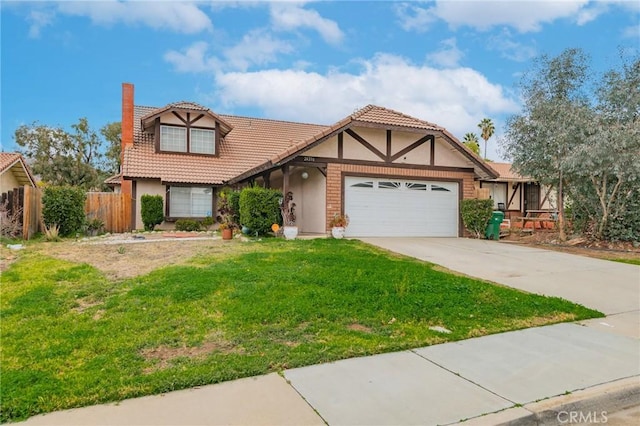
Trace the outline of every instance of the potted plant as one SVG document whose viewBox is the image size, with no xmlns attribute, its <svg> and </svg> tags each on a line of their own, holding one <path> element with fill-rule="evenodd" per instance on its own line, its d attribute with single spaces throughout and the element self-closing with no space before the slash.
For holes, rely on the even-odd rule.
<svg viewBox="0 0 640 426">
<path fill-rule="evenodd" d="M 281 210 L 283 222 L 283 233 L 286 239 L 291 240 L 296 238 L 298 234 L 298 228 L 295 223 L 296 223 L 296 219 L 295 210 L 296 204 L 292 202 L 293 200 L 293 195 L 291 191 L 289 191 L 282 200 L 281 205 Z"/>
<path fill-rule="evenodd" d="M 340 239 L 344 237 L 346 228 L 349 223 L 349 219 L 348 215 L 344 215 L 336 213 L 328 225 L 332 228 L 332 236 L 337 239 Z"/>
<path fill-rule="evenodd" d="M 231 240 L 233 237 L 233 230 L 237 226 L 233 219 L 235 214 L 230 201 L 229 197 L 229 193 L 226 191 L 221 191 L 219 196 L 220 202 L 220 208 L 217 210 L 220 214 L 220 218 L 221 222 L 218 228 L 221 232 L 223 240 Z"/>
</svg>

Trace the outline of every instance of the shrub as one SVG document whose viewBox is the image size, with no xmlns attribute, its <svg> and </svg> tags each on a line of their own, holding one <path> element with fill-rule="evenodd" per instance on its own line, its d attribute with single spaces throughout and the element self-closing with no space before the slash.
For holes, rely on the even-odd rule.
<svg viewBox="0 0 640 426">
<path fill-rule="evenodd" d="M 9 212 L 8 207 L 8 201 L 4 201 L 6 202 L 0 205 L 0 233 L 3 237 L 14 238 L 21 236 L 22 232 L 21 215 L 22 217 L 22 209 L 15 209 L 11 212 Z"/>
<path fill-rule="evenodd" d="M 239 202 L 240 192 L 225 188 L 219 194 L 219 207 L 218 212 L 220 215 L 220 221 L 228 227 L 234 228 L 238 226 L 240 222 L 239 213 Z"/>
<path fill-rule="evenodd" d="M 259 187 L 247 187 L 241 191 L 239 199 L 240 223 L 253 231 L 263 235 L 270 231 L 273 224 L 281 222 L 280 211 L 280 201 L 282 198 L 282 193 L 276 190 Z"/>
<path fill-rule="evenodd" d="M 212 216 L 207 216 L 202 220 L 201 225 L 208 231 L 210 227 L 214 224 L 214 220 Z"/>
<path fill-rule="evenodd" d="M 42 213 L 44 222 L 47 227 L 57 223 L 59 230 L 60 236 L 68 236 L 81 231 L 85 221 L 85 216 L 84 209 L 86 194 L 82 188 L 66 186 L 49 186 L 44 189 L 42 200 Z"/>
<path fill-rule="evenodd" d="M 153 231 L 156 225 L 159 225 L 164 219 L 163 197 L 159 195 L 150 195 L 146 194 L 141 196 L 141 214 L 145 231 Z"/>
<path fill-rule="evenodd" d="M 487 226 L 487 222 L 491 219 L 493 208 L 493 200 L 489 199 L 484 200 L 474 199 L 466 199 L 461 201 L 461 215 L 465 228 L 476 236 L 476 238 L 481 238 L 484 234 Z"/>
<path fill-rule="evenodd" d="M 201 223 L 198 221 L 191 219 L 180 219 L 175 222 L 175 229 L 178 231 L 199 231 L 201 227 Z"/>
</svg>

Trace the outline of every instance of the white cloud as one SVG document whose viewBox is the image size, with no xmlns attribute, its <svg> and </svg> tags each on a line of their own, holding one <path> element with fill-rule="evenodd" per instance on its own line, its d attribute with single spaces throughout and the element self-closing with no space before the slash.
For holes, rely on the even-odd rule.
<svg viewBox="0 0 640 426">
<path fill-rule="evenodd" d="M 41 9 L 34 9 L 28 14 L 27 20 L 30 24 L 29 31 L 29 38 L 39 38 L 41 29 L 47 26 L 52 24 L 54 19 L 55 15 L 52 11 Z"/>
<path fill-rule="evenodd" d="M 413 4 L 403 3 L 397 3 L 395 9 L 401 26 L 404 30 L 409 31 L 424 32 L 428 30 L 430 24 L 437 20 L 437 16 L 435 16 L 432 9 L 419 7 Z"/>
<path fill-rule="evenodd" d="M 287 2 L 275 2 L 270 4 L 270 12 L 272 24 L 274 30 L 295 30 L 299 28 L 309 28 L 317 31 L 324 40 L 331 44 L 338 44 L 343 40 L 344 35 L 335 21 L 324 18 L 316 11 L 305 9 L 301 3 Z"/>
<path fill-rule="evenodd" d="M 427 59 L 433 62 L 437 65 L 447 68 L 452 68 L 457 67 L 464 54 L 457 46 L 456 39 L 454 38 L 444 39 L 440 44 L 442 47 L 437 51 L 427 55 Z"/>
<path fill-rule="evenodd" d="M 224 54 L 228 61 L 228 65 L 234 69 L 245 70 L 249 68 L 252 64 L 263 65 L 277 61 L 277 54 L 284 53 L 291 53 L 294 47 L 288 42 L 274 38 L 269 32 L 262 29 L 256 29 L 246 34 L 238 44 L 224 51 Z"/>
<path fill-rule="evenodd" d="M 197 73 L 217 70 L 220 66 L 219 62 L 213 58 L 206 58 L 208 48 L 208 44 L 203 41 L 198 41 L 180 52 L 173 50 L 169 51 L 164 54 L 164 59 L 173 65 L 176 71 L 181 72 L 192 72 Z"/>
<path fill-rule="evenodd" d="M 501 32 L 487 39 L 487 48 L 490 50 L 499 51 L 502 57 L 519 62 L 524 62 L 536 56 L 537 52 L 536 48 L 532 46 L 527 46 L 521 43 L 514 41 L 511 33 L 506 27 Z"/>
<path fill-rule="evenodd" d="M 460 68 L 441 70 L 424 65 L 416 65 L 398 56 L 380 54 L 369 60 L 361 60 L 362 68 L 359 73 L 349 73 L 333 70 L 324 74 L 302 70 L 286 70 L 272 69 L 249 72 L 218 72 L 215 77 L 216 92 L 212 98 L 217 99 L 218 107 L 229 110 L 238 107 L 249 107 L 262 109 L 266 117 L 307 122 L 332 123 L 351 113 L 356 109 L 371 103 L 395 109 L 444 126 L 455 134 L 460 136 L 469 131 L 475 131 L 477 124 L 482 117 L 516 112 L 518 108 L 516 102 L 505 95 L 502 87 L 491 83 L 481 74 L 469 68 Z"/>
<path fill-rule="evenodd" d="M 408 8 L 412 13 L 401 13 L 402 9 L 397 10 L 403 29 L 414 30 L 428 24 L 436 17 L 445 21 L 452 27 L 468 26 L 480 30 L 487 30 L 496 26 L 510 26 L 521 32 L 540 31 L 542 24 L 565 18 L 576 18 L 580 11 L 588 4 L 590 0 L 582 0 L 560 1 L 556 0 L 500 1 L 447 1 L 437 0 L 434 6 L 420 7 L 414 5 L 405 7 L 405 12 Z"/>
<path fill-rule="evenodd" d="M 622 35 L 625 38 L 635 38 L 636 40 L 640 40 L 640 25 L 634 25 L 623 28 Z"/>
<path fill-rule="evenodd" d="M 101 25 L 111 25 L 121 22 L 131 25 L 140 24 L 157 29 L 167 29 L 178 32 L 190 34 L 212 29 L 213 25 L 208 16 L 194 2 L 151 2 L 133 1 L 101 0 L 99 1 L 81 1 L 59 2 L 57 6 L 58 12 L 63 14 L 88 17 L 93 23 Z"/>
</svg>

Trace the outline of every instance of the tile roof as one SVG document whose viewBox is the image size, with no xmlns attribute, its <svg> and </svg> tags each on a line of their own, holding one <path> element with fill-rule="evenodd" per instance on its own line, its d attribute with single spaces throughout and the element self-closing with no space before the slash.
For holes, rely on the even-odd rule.
<svg viewBox="0 0 640 426">
<path fill-rule="evenodd" d="M 499 176 L 496 180 L 501 181 L 507 180 L 510 181 L 529 181 L 533 179 L 521 175 L 513 170 L 511 163 L 498 163 L 492 162 L 488 164 L 490 164 L 492 168 L 498 172 Z"/>
<path fill-rule="evenodd" d="M 221 140 L 219 157 L 165 153 L 155 153 L 153 135 L 142 132 L 140 125 L 142 117 L 157 113 L 157 108 L 135 106 L 134 111 L 134 145 L 125 150 L 124 157 L 123 175 L 132 178 L 158 178 L 165 182 L 201 184 L 222 184 L 236 176 L 265 162 L 271 157 L 293 145 L 314 135 L 326 128 L 327 126 L 226 115 L 218 115 L 233 127 L 233 131 L 228 134 Z"/>
<path fill-rule="evenodd" d="M 18 163 L 22 166 L 14 170 L 14 173 L 17 178 L 24 183 L 35 187 L 35 179 L 30 169 L 23 156 L 18 153 L 12 153 L 0 152 L 0 174 L 3 173 Z"/>
<path fill-rule="evenodd" d="M 443 128 L 429 122 L 421 120 L 393 110 L 373 105 L 368 105 L 330 126 L 227 115 L 215 115 L 230 125 L 233 130 L 221 139 L 219 157 L 165 153 L 156 153 L 152 134 L 143 132 L 141 128 L 141 119 L 147 119 L 174 108 L 184 106 L 188 109 L 205 108 L 196 104 L 181 102 L 159 108 L 136 106 L 134 110 L 134 146 L 125 149 L 123 175 L 132 178 L 158 178 L 165 182 L 173 183 L 216 184 L 233 183 L 279 164 L 322 141 L 328 136 L 351 125 L 366 124 L 385 126 L 396 126 L 441 132 L 449 143 L 460 148 L 463 154 L 473 162 L 479 175 L 489 178 L 497 174 L 492 168 L 460 143 L 457 139 Z"/>
<path fill-rule="evenodd" d="M 219 121 L 223 128 L 223 133 L 226 134 L 234 127 L 231 125 L 219 115 L 216 114 L 208 108 L 196 103 L 187 101 L 181 101 L 166 105 L 166 106 L 158 108 L 153 108 L 140 117 L 139 118 L 140 120 L 145 121 L 154 118 L 167 111 L 171 110 L 200 111 L 207 113 Z M 146 109 L 150 107 L 142 107 Z"/>
</svg>

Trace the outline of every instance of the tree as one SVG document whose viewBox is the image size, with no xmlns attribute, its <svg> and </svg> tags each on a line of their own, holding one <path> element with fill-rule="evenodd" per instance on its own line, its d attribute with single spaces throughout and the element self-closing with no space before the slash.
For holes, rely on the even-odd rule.
<svg viewBox="0 0 640 426">
<path fill-rule="evenodd" d="M 121 161 L 121 122 L 111 122 L 103 126 L 100 130 L 100 132 L 104 138 L 107 144 L 105 153 L 106 163 L 106 172 L 111 175 L 119 172 Z"/>
<path fill-rule="evenodd" d="M 73 133 L 69 133 L 58 127 L 52 127 L 35 122 L 30 125 L 22 125 L 15 132 L 15 140 L 21 152 L 29 161 L 35 174 L 40 175 L 43 181 L 57 186 L 66 185 L 79 187 L 87 190 L 101 186 L 105 175 L 105 166 L 103 150 L 103 142 L 91 128 L 86 118 L 81 118 L 77 123 L 72 125 Z"/>
<path fill-rule="evenodd" d="M 466 146 L 475 153 L 475 154 L 480 155 L 480 150 L 479 145 L 478 136 L 474 133 L 469 132 L 464 135 L 463 142 L 465 146 Z"/>
<path fill-rule="evenodd" d="M 589 115 L 589 104 L 583 92 L 587 82 L 588 70 L 586 55 L 579 49 L 567 49 L 557 57 L 551 58 L 545 55 L 537 59 L 534 69 L 526 74 L 521 83 L 522 94 L 524 99 L 523 112 L 508 119 L 507 126 L 505 148 L 506 154 L 512 159 L 514 169 L 523 175 L 531 177 L 543 184 L 552 186 L 557 192 L 559 236 L 561 240 L 566 240 L 564 205 L 564 196 L 565 186 L 571 177 L 571 172 L 576 169 L 569 155 L 573 149 L 587 138 L 585 123 Z"/>
<path fill-rule="evenodd" d="M 485 140 L 484 153 L 484 159 L 487 160 L 487 142 L 495 132 L 495 128 L 493 122 L 488 118 L 484 118 L 478 125 L 481 131 L 481 137 Z"/>
</svg>

